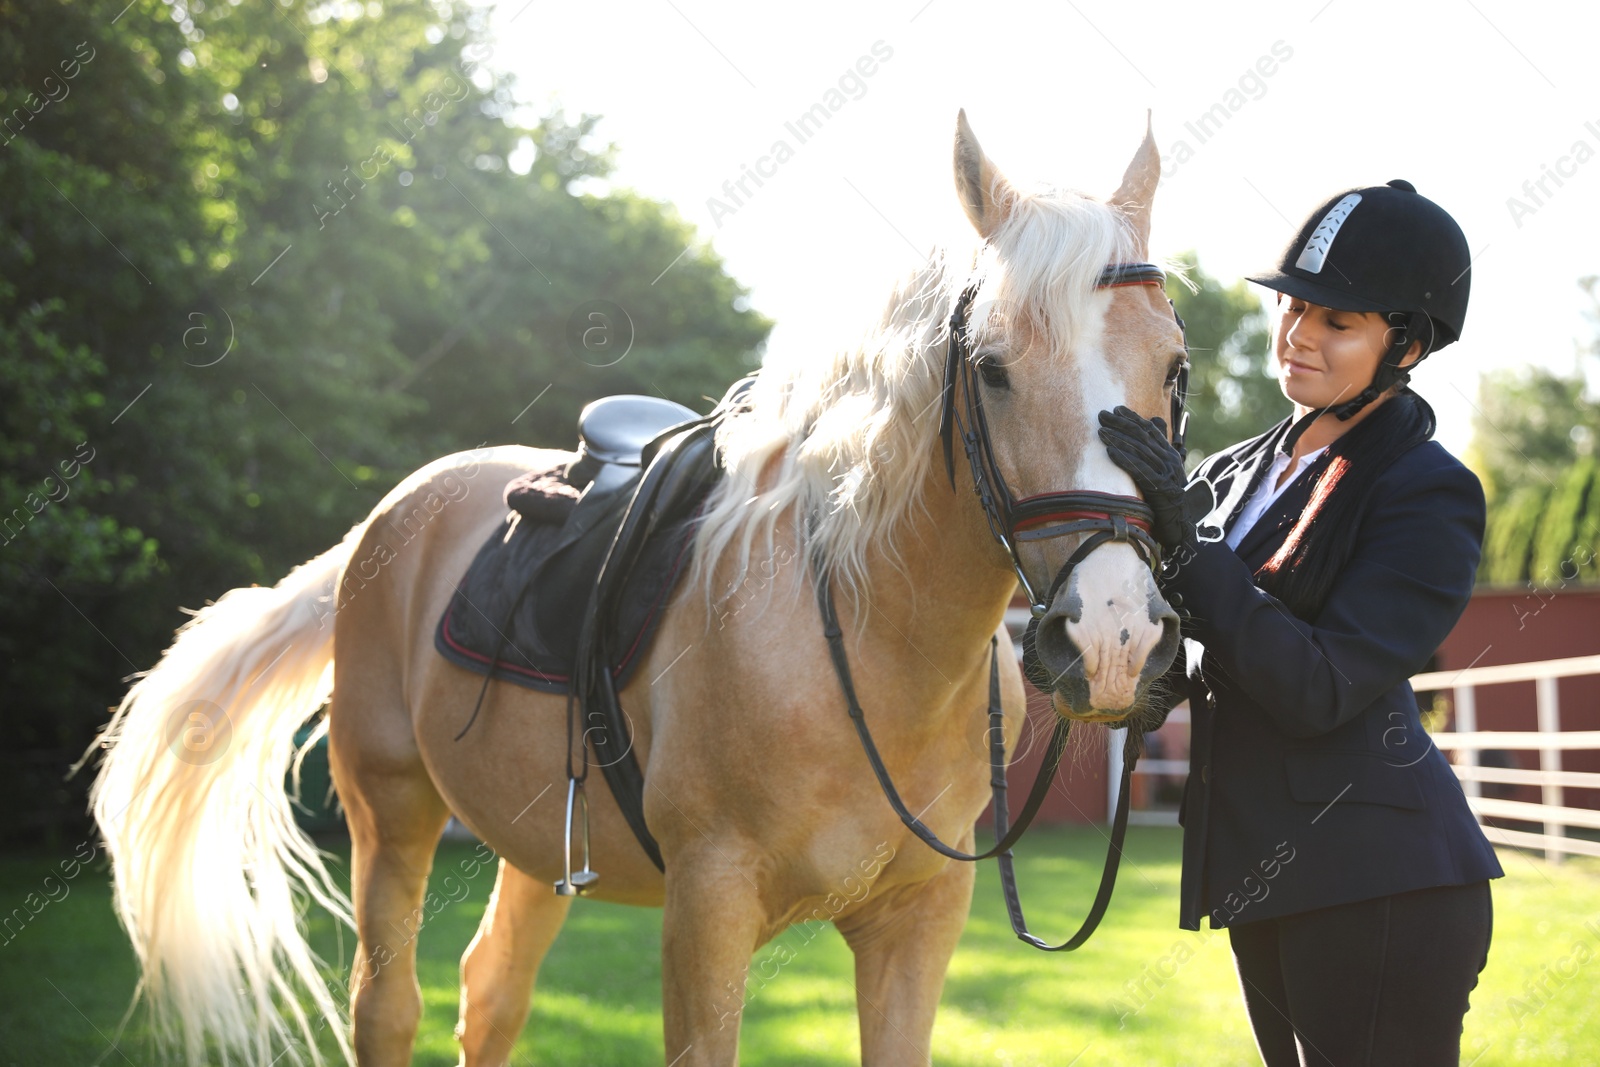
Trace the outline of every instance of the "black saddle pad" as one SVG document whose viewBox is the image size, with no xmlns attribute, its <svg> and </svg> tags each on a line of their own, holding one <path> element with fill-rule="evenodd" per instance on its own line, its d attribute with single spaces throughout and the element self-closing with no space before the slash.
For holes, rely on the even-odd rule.
<svg viewBox="0 0 1600 1067">
<path fill-rule="evenodd" d="M 513 511 L 480 548 L 436 627 L 436 648 L 448 661 L 481 674 L 489 673 L 528 688 L 557 693 L 569 692 L 580 626 L 601 567 L 638 481 L 637 477 L 600 499 L 588 500 L 578 510 L 579 490 L 566 480 L 565 467 L 527 473 L 506 486 L 506 500 Z M 617 661 L 609 665 L 620 691 L 645 655 L 671 593 L 690 558 L 693 531 L 703 497 L 685 519 L 666 525 L 646 545 L 635 568 L 627 577 L 619 608 L 611 622 L 608 646 L 619 651 Z"/>
</svg>

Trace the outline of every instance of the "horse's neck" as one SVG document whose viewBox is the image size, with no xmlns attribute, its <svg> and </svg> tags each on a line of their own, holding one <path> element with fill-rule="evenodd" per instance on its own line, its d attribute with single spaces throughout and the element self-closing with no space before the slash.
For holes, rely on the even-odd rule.
<svg viewBox="0 0 1600 1067">
<path fill-rule="evenodd" d="M 1002 621 L 1017 584 L 1002 549 L 994 541 L 965 469 L 958 467 L 953 491 L 941 457 L 933 465 L 923 487 L 922 506 L 910 509 L 897 536 L 894 552 L 879 546 L 869 555 L 863 617 L 868 626 L 888 626 L 887 637 L 911 644 L 920 664 L 924 659 L 942 669 L 947 663 L 960 670 L 986 659 L 988 641 Z"/>
</svg>

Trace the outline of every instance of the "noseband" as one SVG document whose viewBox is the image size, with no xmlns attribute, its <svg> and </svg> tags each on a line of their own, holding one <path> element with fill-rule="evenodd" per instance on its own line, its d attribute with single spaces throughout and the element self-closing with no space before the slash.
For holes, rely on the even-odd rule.
<svg viewBox="0 0 1600 1067">
<path fill-rule="evenodd" d="M 976 294 L 976 286 L 969 286 L 957 301 L 949 322 L 940 429 L 947 469 L 954 489 L 954 437 L 959 434 L 971 469 L 975 491 L 980 500 L 992 535 L 1007 551 L 1035 620 L 1042 618 L 1060 587 L 1088 554 L 1107 542 L 1129 543 L 1153 572 L 1160 566 L 1160 549 L 1150 532 L 1154 513 L 1140 498 L 1091 490 L 1048 492 L 1019 499 L 1011 492 L 995 459 L 967 320 Z M 1042 599 L 1024 571 L 1017 549 L 1017 542 L 1046 540 L 1077 534 L 1087 534 L 1056 575 Z M 1104 268 L 1095 288 L 1112 288 L 1133 285 L 1164 285 L 1165 272 L 1151 263 L 1118 263 Z M 1171 412 L 1174 444 L 1182 453 L 1188 369 L 1185 362 L 1175 384 Z M 1173 314 L 1182 332 L 1184 326 L 1174 307 Z"/>
</svg>

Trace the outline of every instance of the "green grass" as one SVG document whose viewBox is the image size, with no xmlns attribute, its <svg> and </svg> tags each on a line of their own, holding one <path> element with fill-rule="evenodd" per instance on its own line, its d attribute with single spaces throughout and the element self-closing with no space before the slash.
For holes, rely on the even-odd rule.
<svg viewBox="0 0 1600 1067">
<path fill-rule="evenodd" d="M 1235 983 L 1225 936 L 1182 932 L 1175 927 L 1179 838 L 1176 830 L 1135 827 L 1111 914 L 1085 950 L 1050 956 L 1021 945 L 1009 932 L 993 864 L 983 864 L 971 920 L 950 969 L 935 1035 L 936 1063 L 968 1067 L 1049 1064 L 1111 1065 L 1248 1064 L 1257 1062 Z M 1572 1064 L 1600 1058 L 1600 1020 L 1593 1008 L 1600 984 L 1600 862 L 1575 859 L 1555 868 L 1521 852 L 1502 852 L 1508 877 L 1495 883 L 1495 941 L 1466 1023 L 1462 1064 Z M 135 963 L 110 910 L 107 871 L 91 865 L 0 950 L 0 1067 L 67 1064 L 160 1065 L 138 1015 L 112 1051 L 110 1042 L 136 983 Z M 517 1048 L 517 1064 L 637 1065 L 661 1062 L 659 912 L 580 901 L 545 965 L 534 1010 Z M 750 1000 L 743 1025 L 743 1064 L 825 1067 L 858 1063 L 850 953 L 829 927 L 809 941 L 796 929 L 780 940 L 794 955 Z M 1105 840 L 1095 828 L 1034 830 L 1018 865 L 1025 905 L 1036 933 L 1059 939 L 1074 930 L 1098 877 Z M 418 939 L 426 1010 L 413 1062 L 434 1067 L 455 1064 L 456 967 L 493 886 L 491 868 L 466 882 L 467 896 L 434 915 Z M 63 857 L 0 857 L 0 909 L 23 906 Z M 435 883 L 460 872 L 473 847 L 446 842 L 435 865 Z M 313 918 L 313 940 L 327 957 L 340 949 L 331 920 Z M 346 959 L 354 944 L 347 930 L 342 943 Z"/>
</svg>

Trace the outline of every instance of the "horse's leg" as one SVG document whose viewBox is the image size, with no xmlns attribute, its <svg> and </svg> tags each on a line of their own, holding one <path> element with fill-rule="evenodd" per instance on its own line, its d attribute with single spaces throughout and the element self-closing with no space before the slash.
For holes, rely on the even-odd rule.
<svg viewBox="0 0 1600 1067">
<path fill-rule="evenodd" d="M 973 863 L 951 862 L 931 881 L 890 891 L 883 896 L 835 922 L 855 955 L 857 996 L 863 1064 L 872 1067 L 925 1067 L 931 1063 L 931 1034 L 948 964 L 969 914 L 975 876 Z M 970 833 L 958 847 L 970 851 L 973 843 Z"/>
<path fill-rule="evenodd" d="M 730 1067 L 737 1062 L 739 1033 L 747 968 L 764 924 L 754 854 L 728 839 L 714 844 L 707 838 L 701 845 L 675 852 L 667 864 L 663 924 L 663 997 L 666 1062 L 677 1067 Z"/>
<path fill-rule="evenodd" d="M 378 744 L 372 736 L 353 737 L 354 721 L 347 705 L 341 713 L 337 697 L 330 724 L 330 757 L 352 840 L 352 898 L 359 942 L 351 983 L 353 1043 L 360 1067 L 401 1067 L 408 1064 L 423 1005 L 415 967 L 416 935 L 425 918 L 423 899 L 435 849 L 449 813 L 412 746 L 409 760 L 391 763 L 374 750 Z M 409 736 L 409 725 L 402 715 L 395 718 Z"/>
<path fill-rule="evenodd" d="M 457 1034 L 462 1043 L 464 1067 L 501 1067 L 509 1062 L 513 1047 L 528 1014 L 530 997 L 541 963 L 566 919 L 572 898 L 555 895 L 552 885 L 536 880 L 501 859 L 495 888 L 477 933 L 463 957 L 461 1003 Z"/>
</svg>

